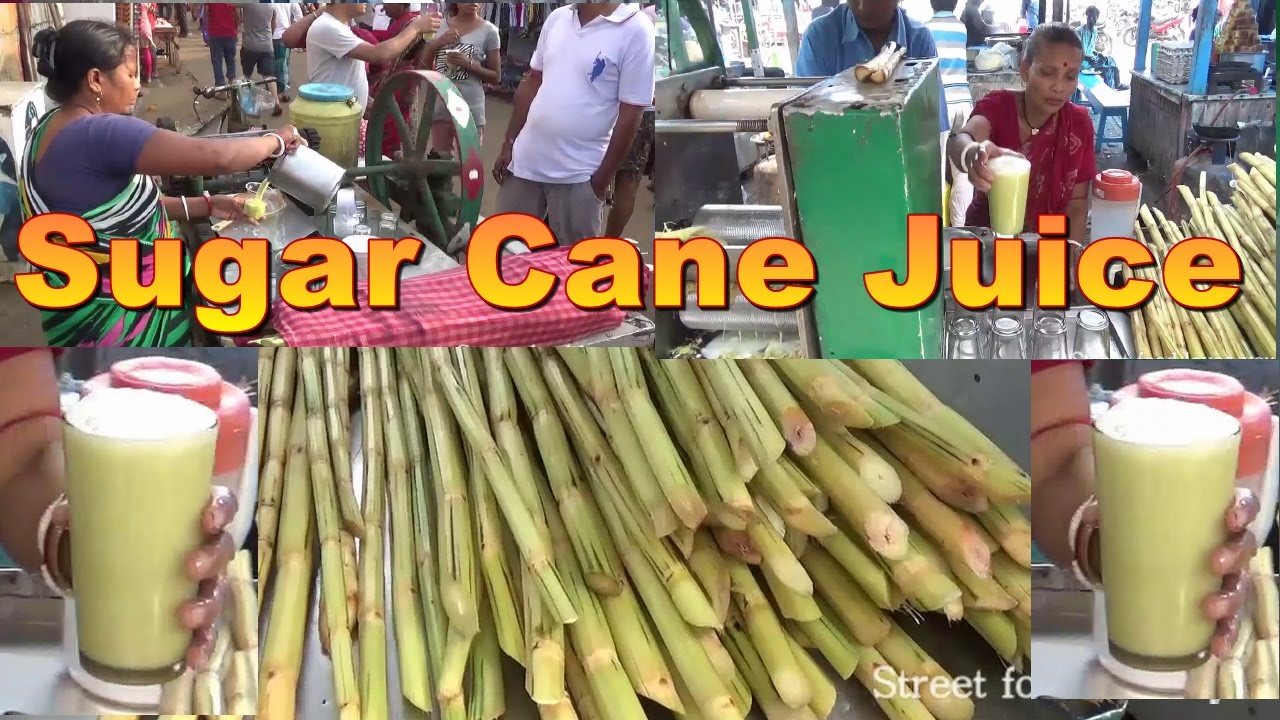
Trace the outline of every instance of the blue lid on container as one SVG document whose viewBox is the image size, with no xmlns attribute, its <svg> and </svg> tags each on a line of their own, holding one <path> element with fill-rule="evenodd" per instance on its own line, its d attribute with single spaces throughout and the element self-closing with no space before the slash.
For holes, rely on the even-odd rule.
<svg viewBox="0 0 1280 720">
<path fill-rule="evenodd" d="M 326 83 L 303 84 L 299 89 L 299 95 L 304 99 L 315 102 L 346 102 L 354 98 L 355 94 L 353 89 L 343 85 Z"/>
</svg>

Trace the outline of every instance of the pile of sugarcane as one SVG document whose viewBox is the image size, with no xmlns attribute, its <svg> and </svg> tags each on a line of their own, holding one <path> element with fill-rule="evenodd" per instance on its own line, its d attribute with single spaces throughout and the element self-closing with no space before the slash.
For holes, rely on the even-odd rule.
<svg viewBox="0 0 1280 720">
<path fill-rule="evenodd" d="M 877 702 L 889 718 L 963 720 L 974 715 L 973 700 L 947 686 L 952 677 L 905 632 L 926 612 L 971 624 L 1006 663 L 1026 666 L 1030 643 L 1030 529 L 1019 507 L 1031 494 L 1028 477 L 983 434 L 926 390 L 900 363 L 889 361 L 658 361 L 651 352 L 626 349 L 281 349 L 270 353 L 260 512 L 260 577 L 271 598 L 263 663 L 262 708 L 267 720 L 294 719 L 316 555 L 320 579 L 320 640 L 332 661 L 336 711 L 342 719 L 386 717 L 388 704 L 383 577 L 389 549 L 399 684 L 408 703 L 446 718 L 490 720 L 504 715 L 503 654 L 523 667 L 525 690 L 544 718 L 644 720 L 643 698 L 688 718 L 744 718 L 754 706 L 770 718 L 826 718 L 836 705 L 836 676 L 880 690 Z M 352 473 L 353 422 L 361 422 L 362 494 Z M 919 696 L 884 693 L 899 677 L 924 690 Z"/>
<path fill-rule="evenodd" d="M 161 717 L 195 718 L 197 714 L 225 718 L 251 717 L 257 714 L 258 698 L 258 600 L 254 592 L 251 559 L 248 551 L 241 551 L 235 557 L 228 570 L 230 596 L 223 622 L 218 627 L 207 667 L 199 672 L 189 670 L 176 680 L 163 686 L 160 707 Z"/>
<path fill-rule="evenodd" d="M 1170 220 L 1157 208 L 1141 207 L 1135 238 L 1147 244 L 1157 260 L 1157 266 L 1127 271 L 1127 276 L 1159 282 L 1164 259 L 1173 245 L 1187 238 L 1212 238 L 1227 241 L 1240 258 L 1243 268 L 1242 296 L 1228 308 L 1203 312 L 1189 310 L 1174 303 L 1163 289 L 1157 291 L 1152 301 L 1133 314 L 1135 340 L 1140 358 L 1276 358 L 1276 161 L 1260 154 L 1239 153 L 1244 165 L 1233 163 L 1230 168 L 1236 179 L 1235 192 L 1227 205 L 1206 188 L 1206 175 L 1201 172 L 1198 196 L 1183 184 L 1176 188 L 1189 211 L 1189 218 L 1180 223 Z"/>
<path fill-rule="evenodd" d="M 1186 696 L 1195 699 L 1280 699 L 1280 679 L 1277 660 L 1280 656 L 1280 631 L 1276 628 L 1280 618 L 1280 605 L 1277 601 L 1277 584 L 1271 548 L 1262 548 L 1250 563 L 1248 581 L 1251 591 L 1248 604 L 1241 616 L 1240 629 L 1228 657 L 1214 658 L 1189 673 Z"/>
</svg>

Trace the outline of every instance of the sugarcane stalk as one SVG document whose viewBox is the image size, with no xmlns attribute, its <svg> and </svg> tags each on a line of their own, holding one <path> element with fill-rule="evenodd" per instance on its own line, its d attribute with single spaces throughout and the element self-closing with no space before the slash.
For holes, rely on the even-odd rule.
<svg viewBox="0 0 1280 720">
<path fill-rule="evenodd" d="M 359 503 L 355 496 L 354 487 L 348 477 L 350 468 L 335 471 L 333 460 L 334 454 L 332 447 L 335 441 L 328 431 L 327 417 L 330 412 L 331 401 L 324 386 L 321 370 L 321 349 L 304 349 L 300 351 L 301 386 L 306 397 L 308 421 L 308 451 L 311 459 L 313 476 L 317 476 L 334 485 L 344 530 L 356 536 L 363 536 L 364 530 Z"/>
<path fill-rule="evenodd" d="M 433 362 L 423 356 L 421 364 L 424 395 L 423 400 L 436 495 L 440 504 L 437 510 L 436 546 L 439 550 L 439 578 L 440 596 L 451 629 L 463 635 L 473 635 L 479 631 L 476 602 L 475 547 L 469 494 L 466 481 L 467 470 L 456 419 L 443 394 L 438 370 Z"/>
<path fill-rule="evenodd" d="M 900 559 L 906 553 L 908 530 L 906 524 L 884 500 L 873 491 L 866 483 L 846 462 L 825 443 L 819 442 L 810 455 L 796 458 L 797 463 L 831 500 L 840 514 L 854 531 L 878 554 L 888 559 Z"/>
<path fill-rule="evenodd" d="M 803 472 L 785 455 L 777 462 L 762 467 L 753 484 L 769 501 L 788 526 L 812 537 L 819 538 L 839 532 L 836 527 L 810 500 L 803 492 L 797 476 L 803 477 Z"/>
<path fill-rule="evenodd" d="M 736 363 L 724 360 L 711 360 L 697 363 L 694 368 L 705 380 L 704 387 L 709 386 L 723 406 L 726 414 L 740 430 L 747 446 L 758 466 L 774 462 L 780 457 L 786 448 L 786 441 L 758 396 Z"/>
<path fill-rule="evenodd" d="M 1005 613 L 996 611 L 972 608 L 966 608 L 964 619 L 982 635 L 1001 658 L 1008 662 L 1012 663 L 1019 653 L 1019 645 L 1018 632 L 1012 619 Z"/>
<path fill-rule="evenodd" d="M 817 601 L 821 612 L 821 617 L 816 621 L 797 623 L 796 626 L 824 657 L 841 678 L 848 679 L 855 673 L 860 654 L 860 648 L 849 633 L 842 625 L 824 600 L 819 597 Z"/>
<path fill-rule="evenodd" d="M 467 714 L 468 720 L 497 720 L 506 713 L 506 703 L 501 653 L 494 624 L 482 622 L 479 634 L 475 637 L 470 658 L 471 690 L 468 697 L 469 705 Z"/>
<path fill-rule="evenodd" d="M 389 714 L 385 623 L 384 556 L 384 518 L 388 478 L 387 455 L 384 438 L 384 403 L 389 394 L 388 384 L 392 375 L 389 349 L 361 348 L 360 353 L 360 377 L 364 404 L 363 411 L 364 511 L 359 562 L 360 635 L 361 707 L 363 720 L 381 720 Z"/>
<path fill-rule="evenodd" d="M 571 451 L 569 442 L 549 391 L 541 375 L 536 358 L 528 348 L 512 348 L 507 351 L 505 358 L 511 375 L 533 429 L 546 474 L 561 515 L 566 520 L 568 533 L 588 583 L 595 592 L 605 595 L 615 595 L 621 591 L 624 575 L 621 563 L 612 547 L 598 509 L 585 491 L 580 468 Z"/>
<path fill-rule="evenodd" d="M 818 717 L 808 705 L 797 708 L 790 707 L 779 696 L 770 678 L 767 667 L 757 652 L 745 630 L 731 625 L 726 631 L 726 646 L 767 720 L 814 720 Z"/>
<path fill-rule="evenodd" d="M 983 540 L 980 527 L 967 515 L 960 513 L 934 495 L 916 472 L 896 454 L 886 453 L 886 460 L 897 470 L 903 489 L 902 505 L 914 518 L 922 530 L 935 541 L 944 552 L 980 577 L 990 577 L 991 550 Z M 879 439 L 886 439 L 883 433 Z M 868 441 L 875 447 L 875 441 Z"/>
<path fill-rule="evenodd" d="M 320 372 L 322 377 L 325 402 L 325 428 L 328 434 L 334 472 L 343 514 L 346 533 L 359 537 L 363 531 L 359 505 L 357 501 L 351 472 L 350 441 L 350 426 L 342 417 L 349 400 L 347 392 L 338 384 L 338 349 L 327 348 L 319 351 Z"/>
<path fill-rule="evenodd" d="M 867 442 L 871 437 L 858 431 L 852 431 L 832 426 L 828 423 L 821 423 L 821 442 L 827 442 L 833 450 L 843 458 L 848 465 L 856 471 L 881 499 L 890 504 L 897 503 L 901 497 L 901 483 L 894 468 Z"/>
<path fill-rule="evenodd" d="M 1031 531 L 1029 521 L 1018 506 L 1004 503 L 993 503 L 987 511 L 978 515 L 979 522 L 997 541 L 1009 556 L 1024 568 L 1030 568 L 1031 560 Z"/>
<path fill-rule="evenodd" d="M 971 720 L 976 712 L 973 701 L 957 690 L 953 678 L 935 661 L 896 623 L 891 628 L 889 635 L 875 649 L 898 671 L 899 675 L 909 680 L 914 688 L 918 687 L 921 702 L 937 720 Z"/>
<path fill-rule="evenodd" d="M 654 537 L 630 509 L 636 506 L 628 500 L 626 484 L 608 443 L 591 417 L 584 398 L 570 387 L 564 367 L 555 355 L 543 355 L 543 373 L 561 414 L 578 448 L 578 455 L 586 461 L 586 472 L 591 479 L 599 506 L 620 553 L 626 548 L 637 547 L 651 563 L 666 584 L 673 601 L 686 621 L 698 627 L 719 627 L 719 622 L 714 609 L 684 563 L 674 555 L 666 544 Z"/>
<path fill-rule="evenodd" d="M 787 633 L 787 639 L 797 663 L 812 691 L 812 695 L 809 706 L 818 718 L 828 718 L 834 710 L 837 700 L 837 690 L 835 686 L 808 652 L 797 641 L 793 635 Z"/>
<path fill-rule="evenodd" d="M 733 593 L 736 605 L 742 617 L 745 628 L 764 665 L 772 683 L 780 698 L 788 707 L 797 708 L 808 706 L 813 697 L 813 690 L 791 649 L 788 636 L 772 607 L 748 566 L 738 561 L 727 561 L 732 582 Z"/>
<path fill-rule="evenodd" d="M 874 648 L 865 648 L 855 673 L 858 679 L 871 694 L 883 712 L 892 720 L 934 720 L 920 698 L 915 697 L 911 694 L 898 692 L 903 686 L 901 677 L 891 664 Z"/>
<path fill-rule="evenodd" d="M 895 583 L 918 609 L 928 611 L 944 611 L 952 621 L 959 620 L 963 612 L 961 603 L 962 590 L 950 572 L 940 554 L 921 533 L 911 533 L 907 555 L 901 560 L 886 563 Z"/>
<path fill-rule="evenodd" d="M 256 715 L 258 695 L 257 676 L 255 669 L 257 664 L 256 651 L 240 650 L 232 654 L 224 685 L 227 712 L 237 715 Z"/>
<path fill-rule="evenodd" d="M 608 365 L 611 369 L 620 398 L 659 486 L 675 514 L 687 529 L 697 529 L 707 516 L 707 508 L 657 409 L 652 401 L 643 370 L 635 350 L 627 348 L 609 348 L 595 353 L 596 362 Z"/>
<path fill-rule="evenodd" d="M 294 720 L 303 655 L 313 575 L 313 562 L 316 546 L 312 531 L 314 518 L 313 490 L 305 444 L 306 423 L 300 420 L 290 430 L 289 455 L 285 470 L 279 532 L 278 559 L 272 603 L 267 624 L 268 632 L 263 654 L 261 676 L 261 715 L 268 720 Z M 171 708 L 162 703 L 161 711 L 166 713 L 187 712 L 191 704 L 189 686 L 185 691 L 187 701 L 178 708 Z M 298 392 L 294 399 L 295 416 L 301 418 L 305 414 L 303 394 Z M 340 582 L 340 556 L 337 563 Z M 187 682 L 194 683 L 193 675 Z"/>
<path fill-rule="evenodd" d="M 1280 603 L 1277 598 L 1277 586 L 1271 548 L 1265 546 L 1258 549 L 1257 553 L 1250 562 L 1250 582 L 1253 592 L 1253 620 L 1258 638 L 1268 640 L 1280 637 L 1277 625 L 1280 620 Z"/>
<path fill-rule="evenodd" d="M 404 372 L 394 373 L 392 353 L 379 351 L 377 355 L 381 398 L 365 398 L 382 406 L 386 461 L 386 486 L 390 509 L 392 569 L 393 621 L 396 635 L 398 664 L 402 694 L 414 706 L 425 712 L 432 711 L 425 623 L 414 555 L 415 550 L 408 447 L 405 432 L 408 422 L 400 400 L 398 375 Z"/>
<path fill-rule="evenodd" d="M 801 560 L 813 579 L 817 590 L 835 612 L 835 616 L 852 632 L 858 645 L 873 646 L 888 634 L 890 622 L 886 616 L 865 593 L 862 589 L 822 547 L 811 547 Z"/>
<path fill-rule="evenodd" d="M 432 356 L 440 386 L 483 470 L 523 559 L 535 578 L 552 614 L 563 623 L 570 623 L 576 620 L 576 612 L 568 598 L 551 558 L 550 551 L 531 518 L 530 511 L 521 500 L 518 488 L 505 461 L 480 411 L 468 396 L 444 349 L 434 348 L 427 351 Z"/>
<path fill-rule="evenodd" d="M 535 467 L 519 427 L 516 396 L 500 349 L 485 349 L 485 372 L 490 428 L 499 449 L 511 470 L 511 476 L 523 503 L 535 525 L 544 544 L 551 547 L 548 519 L 540 489 L 545 485 L 539 469 Z M 558 705 L 565 697 L 564 666 L 564 630 L 559 620 L 541 598 L 537 583 L 526 568 L 522 568 L 522 582 L 526 644 L 526 687 L 529 695 L 538 705 Z M 484 401 L 478 382 L 478 372 L 474 371 L 466 350 L 459 350 L 460 362 L 471 403 L 482 408 Z"/>
<path fill-rule="evenodd" d="M 988 510 L 990 500 L 967 466 L 928 439 L 914 432 L 907 426 L 899 425 L 877 430 L 874 439 L 905 467 L 934 494 L 953 507 L 975 514 Z"/>
<path fill-rule="evenodd" d="M 770 523 L 757 519 L 749 525 L 747 531 L 749 536 L 761 555 L 762 563 L 774 573 L 780 581 L 793 591 L 803 596 L 811 596 L 813 592 L 813 582 L 782 536 Z"/>
<path fill-rule="evenodd" d="M 816 431 L 813 423 L 778 373 L 772 362 L 761 360 L 739 361 L 738 366 L 786 441 L 787 448 L 794 454 L 803 456 L 811 452 L 816 441 Z"/>
<path fill-rule="evenodd" d="M 259 499 L 255 514 L 258 527 L 258 550 L 260 583 L 258 599 L 260 606 L 272 572 L 287 451 L 291 422 L 295 417 L 300 425 L 305 422 L 305 407 L 301 413 L 292 411 L 296 388 L 296 349 L 281 348 L 273 363 L 269 391 L 263 388 L 261 396 L 268 400 L 264 413 L 260 414 L 259 423 L 266 433 L 260 445 L 263 460 L 260 477 Z"/>
<path fill-rule="evenodd" d="M 703 589 L 712 605 L 721 624 L 727 620 L 731 601 L 731 584 L 728 567 L 722 562 L 719 549 L 714 539 L 707 530 L 702 530 L 695 535 L 693 549 L 688 559 L 688 567 Z"/>
<path fill-rule="evenodd" d="M 218 673 L 213 671 L 198 672 L 195 679 L 193 697 L 193 707 L 196 714 L 203 715 L 219 715 L 223 713 L 225 705 L 222 682 Z"/>
<path fill-rule="evenodd" d="M 898 596 L 899 592 L 883 565 L 842 532 L 818 540 L 823 548 L 841 565 L 866 593 L 876 606 L 884 610 L 895 610 L 900 603 Z"/>
<path fill-rule="evenodd" d="M 650 465 L 635 427 L 623 406 L 607 355 L 599 355 L 589 350 L 578 348 L 558 348 L 559 354 L 571 368 L 574 362 L 586 375 L 579 375 L 579 381 L 597 409 L 603 427 L 616 453 L 615 457 L 625 471 L 622 477 L 628 484 L 635 501 L 648 517 L 651 530 L 658 537 L 665 537 L 675 532 L 680 524 L 676 515 L 657 483 L 653 481 L 655 471 Z"/>
</svg>

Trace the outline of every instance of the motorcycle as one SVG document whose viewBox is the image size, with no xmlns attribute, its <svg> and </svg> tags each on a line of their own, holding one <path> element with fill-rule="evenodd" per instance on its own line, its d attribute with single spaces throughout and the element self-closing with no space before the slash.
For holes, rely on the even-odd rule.
<svg viewBox="0 0 1280 720">
<path fill-rule="evenodd" d="M 1190 36 L 1190 30 L 1188 26 L 1189 15 L 1180 13 L 1161 21 L 1152 20 L 1150 40 L 1155 41 L 1170 41 L 1179 42 L 1186 41 Z M 1122 33 L 1122 42 L 1129 47 L 1137 47 L 1138 29 L 1136 22 Z"/>
</svg>

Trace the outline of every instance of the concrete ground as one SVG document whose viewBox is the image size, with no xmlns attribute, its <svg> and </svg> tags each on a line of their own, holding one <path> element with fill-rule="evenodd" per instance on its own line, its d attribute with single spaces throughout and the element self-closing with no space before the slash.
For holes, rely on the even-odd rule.
<svg viewBox="0 0 1280 720">
<path fill-rule="evenodd" d="M 197 122 L 192 106 L 192 87 L 213 85 L 212 67 L 206 49 L 198 35 L 180 40 L 182 45 L 179 68 L 171 67 L 167 58 L 159 58 L 159 81 L 145 88 L 137 108 L 137 115 L 149 121 L 162 117 L 172 117 L 181 128 L 193 128 Z M 0 283 L 0 346 L 27 346 L 44 344 L 37 314 L 20 296 L 12 284 Z M 483 150 L 486 166 L 491 167 L 501 147 L 512 109 L 511 103 L 491 96 L 487 110 L 489 127 Z M 639 242 L 646 252 L 652 249 L 654 200 L 647 183 L 643 182 L 632 218 L 627 227 L 626 236 Z M 291 78 L 295 85 L 306 78 L 307 66 L 305 54 L 295 51 L 290 64 Z M 494 214 L 497 187 L 490 180 L 482 205 L 482 215 L 487 216 Z M 201 101 L 201 114 L 207 116 L 219 109 L 217 101 Z M 286 116 L 271 123 L 276 126 L 288 120 Z"/>
</svg>

